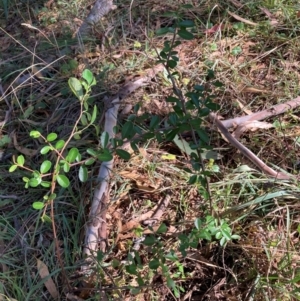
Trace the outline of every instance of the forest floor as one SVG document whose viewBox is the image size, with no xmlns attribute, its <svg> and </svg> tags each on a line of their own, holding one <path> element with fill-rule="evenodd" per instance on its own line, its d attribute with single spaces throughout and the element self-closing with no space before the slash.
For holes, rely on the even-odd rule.
<svg viewBox="0 0 300 301">
<path fill-rule="evenodd" d="M 157 54 L 172 37 L 155 35 L 158 29 L 172 26 L 177 18 L 194 21 L 194 39 L 182 42 L 178 50 L 177 83 L 184 93 L 192 90 L 195 85 L 209 86 L 220 109 L 217 113 L 225 119 L 247 115 L 296 98 L 300 92 L 300 10 L 299 1 L 193 0 L 143 1 L 115 0 L 116 7 L 95 28 L 94 36 L 82 46 L 75 34 L 94 1 L 20 1 L 12 0 L 0 2 L 0 85 L 0 123 L 9 110 L 9 117 L 0 129 L 0 300 L 149 300 L 243 300 L 300 300 L 300 224 L 299 205 L 300 188 L 297 181 L 277 180 L 264 175 L 221 136 L 207 119 L 202 126 L 209 137 L 209 143 L 219 158 L 204 161 L 209 173 L 210 201 L 204 196 L 200 184 L 189 182 L 190 157 L 172 141 L 159 143 L 153 138 L 141 141 L 138 151 L 127 161 L 116 156 L 110 184 L 109 204 L 106 216 L 108 238 L 106 254 L 99 252 L 94 272 L 88 276 L 81 273 L 84 231 L 100 162 L 90 166 L 87 182 L 82 183 L 78 178 L 78 167 L 73 168 L 68 174 L 71 184 L 68 188 L 56 187 L 54 205 L 54 221 L 40 220 L 44 211 L 31 207 L 34 202 L 45 200 L 49 187 L 25 187 L 24 178 L 28 177 L 28 170 L 8 171 L 19 154 L 25 157 L 25 166 L 38 171 L 45 158 L 52 160 L 54 155 L 39 154 L 43 141 L 30 137 L 31 130 L 38 130 L 45 136 L 53 131 L 62 139 L 68 139 L 81 106 L 67 84 L 70 77 L 80 78 L 83 69 L 91 69 L 98 83 L 93 87 L 90 102 L 96 105 L 99 113 L 95 124 L 79 140 L 73 139 L 70 145 L 85 153 L 87 149 L 98 147 L 105 107 L 104 96 L 114 95 L 127 81 L 144 74 L 158 62 Z M 266 120 L 272 127 L 244 132 L 239 140 L 267 164 L 295 175 L 300 171 L 300 110 L 296 109 Z M 160 72 L 145 86 L 138 89 L 126 99 L 126 103 L 139 104 L 141 114 L 145 112 L 164 120 L 170 108 L 166 100 L 174 91 L 166 73 Z M 143 224 L 158 203 L 166 199 L 168 206 L 159 222 L 151 228 Z M 240 239 L 228 239 L 224 245 L 210 227 L 221 229 L 223 223 L 231 233 L 221 231 L 223 236 L 234 234 Z M 143 235 L 154 240 L 141 245 L 140 249 L 132 253 L 136 240 Z M 213 70 L 215 79 L 223 85 L 216 87 L 206 81 L 209 70 Z M 129 115 L 122 115 L 118 123 L 120 128 Z M 190 242 L 196 232 L 200 235 L 195 245 Z M 57 228 L 53 234 L 52 221 Z"/>
</svg>

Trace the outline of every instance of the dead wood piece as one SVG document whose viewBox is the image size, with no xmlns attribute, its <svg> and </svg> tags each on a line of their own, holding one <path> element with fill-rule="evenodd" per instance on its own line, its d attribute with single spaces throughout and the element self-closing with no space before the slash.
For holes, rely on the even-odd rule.
<svg viewBox="0 0 300 301">
<path fill-rule="evenodd" d="M 295 109 L 296 107 L 300 106 L 300 97 L 298 97 L 294 99 L 285 103 L 276 105 L 271 107 L 271 108 L 245 116 L 235 118 L 222 121 L 220 121 L 225 128 L 230 128 L 235 126 L 239 126 L 247 121 L 254 121 L 261 120 L 274 116 L 281 114 L 289 110 Z"/>
<path fill-rule="evenodd" d="M 152 226 L 159 221 L 161 217 L 165 211 L 170 201 L 171 197 L 168 193 L 162 201 L 161 201 L 153 215 L 150 219 L 144 221 L 143 224 L 148 226 Z"/>
<path fill-rule="evenodd" d="M 293 178 L 293 176 L 291 175 L 286 174 L 282 172 L 277 172 L 268 166 L 253 153 L 230 134 L 227 129 L 223 124 L 217 117 L 218 116 L 214 113 L 210 113 L 209 115 L 211 119 L 216 125 L 217 127 L 224 136 L 228 141 L 230 143 L 239 150 L 241 151 L 241 153 L 254 163 L 261 170 L 268 175 L 273 177 L 277 179 L 288 180 Z M 300 97 L 299 100 L 300 102 Z"/>
<path fill-rule="evenodd" d="M 87 265 L 83 266 L 81 270 L 85 271 L 89 269 L 89 264 L 98 248 L 98 244 L 100 243 L 100 248 L 104 253 L 106 246 L 104 237 L 106 237 L 106 220 L 105 213 L 108 205 L 107 202 L 108 185 L 110 180 L 110 175 L 113 168 L 114 158 L 112 160 L 101 164 L 97 178 L 98 185 L 94 192 L 93 198 L 88 221 L 86 227 L 84 248 L 83 253 L 87 260 Z M 119 93 L 110 99 L 110 103 L 105 114 L 104 131 L 108 133 L 109 137 L 113 138 L 115 134 L 114 129 L 117 123 L 118 112 L 120 105 L 120 101 L 122 100 L 138 88 L 142 86 L 147 82 L 158 72 L 162 70 L 163 66 L 159 65 L 154 68 L 149 70 L 146 75 L 139 78 L 132 82 L 128 83 L 121 89 Z"/>
</svg>

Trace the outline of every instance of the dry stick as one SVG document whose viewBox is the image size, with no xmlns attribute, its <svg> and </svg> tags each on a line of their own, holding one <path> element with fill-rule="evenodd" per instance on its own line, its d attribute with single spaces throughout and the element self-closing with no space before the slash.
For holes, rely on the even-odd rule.
<svg viewBox="0 0 300 301">
<path fill-rule="evenodd" d="M 300 97 L 298 97 L 294 99 L 285 103 L 276 105 L 266 110 L 265 110 L 245 116 L 233 118 L 228 120 L 220 121 L 225 128 L 231 128 L 231 127 L 240 125 L 246 122 L 247 121 L 254 121 L 261 120 L 274 116 L 281 114 L 289 110 L 291 110 L 299 106 L 300 106 Z"/>
<path fill-rule="evenodd" d="M 247 157 L 250 160 L 259 168 L 265 173 L 275 178 L 284 180 L 288 180 L 294 178 L 292 175 L 289 175 L 281 172 L 277 172 L 268 166 L 253 153 L 230 134 L 227 129 L 223 124 L 217 117 L 215 113 L 210 113 L 209 115 L 211 119 L 216 125 L 221 132 L 230 143 L 234 146 L 241 151 L 241 153 Z"/>
<path fill-rule="evenodd" d="M 104 199 L 108 189 L 108 184 L 114 160 L 106 162 L 102 162 L 97 179 L 98 184 L 94 192 L 90 213 L 86 228 L 84 249 L 83 254 L 87 257 L 91 257 L 98 248 L 99 238 L 99 232 L 104 233 L 104 230 L 101 230 L 101 226 L 105 224 L 105 215 L 103 218 L 102 212 L 108 207 L 103 203 L 108 199 Z M 146 76 L 141 77 L 134 81 L 125 85 L 116 96 L 114 96 L 108 105 L 109 109 L 105 112 L 105 120 L 104 131 L 107 132 L 110 138 L 114 138 L 114 128 L 117 123 L 118 110 L 120 105 L 120 101 L 122 100 L 132 92 L 143 85 L 157 73 L 163 69 L 163 65 L 159 65 L 154 68 L 149 70 Z M 101 237 L 101 241 L 105 241 L 106 237 Z M 89 268 L 85 266 L 81 268 L 85 270 Z M 104 248 L 103 244 L 101 244 L 101 248 Z"/>
</svg>

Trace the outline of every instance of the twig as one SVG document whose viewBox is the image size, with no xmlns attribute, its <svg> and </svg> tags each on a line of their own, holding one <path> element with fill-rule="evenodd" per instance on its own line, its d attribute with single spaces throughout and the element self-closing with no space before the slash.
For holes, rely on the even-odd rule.
<svg viewBox="0 0 300 301">
<path fill-rule="evenodd" d="M 247 121 L 254 121 L 261 120 L 274 116 L 281 114 L 289 110 L 291 110 L 299 106 L 300 106 L 300 97 L 298 97 L 285 103 L 276 105 L 266 110 L 254 113 L 250 115 L 239 117 L 234 118 L 232 119 L 220 121 L 225 128 L 231 128 L 231 127 L 240 125 L 246 122 Z"/>
<path fill-rule="evenodd" d="M 221 132 L 230 143 L 234 146 L 241 151 L 241 153 L 254 163 L 254 164 L 266 174 L 278 179 L 287 180 L 294 178 L 292 175 L 289 175 L 282 172 L 277 172 L 268 166 L 253 153 L 230 134 L 227 129 L 223 124 L 217 117 L 215 113 L 210 113 L 209 115 L 211 119 L 216 125 Z"/>
</svg>

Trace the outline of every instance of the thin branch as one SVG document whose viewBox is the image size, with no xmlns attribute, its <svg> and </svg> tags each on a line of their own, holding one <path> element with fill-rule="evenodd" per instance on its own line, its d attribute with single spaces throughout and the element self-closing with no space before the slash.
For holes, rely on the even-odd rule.
<svg viewBox="0 0 300 301">
<path fill-rule="evenodd" d="M 230 128 L 235 126 L 239 126 L 247 121 L 254 121 L 261 120 L 274 116 L 281 114 L 289 110 L 295 109 L 296 107 L 300 106 L 300 97 L 298 97 L 294 99 L 285 103 L 276 105 L 268 109 L 251 114 L 246 116 L 238 117 L 231 119 L 220 121 L 225 128 Z"/>
<path fill-rule="evenodd" d="M 229 142 L 235 147 L 241 151 L 241 153 L 254 163 L 261 170 L 268 175 L 278 179 L 287 180 L 294 178 L 292 175 L 286 174 L 282 172 L 277 172 L 268 166 L 253 153 L 230 134 L 227 129 L 223 124 L 217 117 L 218 116 L 214 113 L 210 113 L 209 115 L 210 119 L 214 122 L 217 127 Z"/>
</svg>

